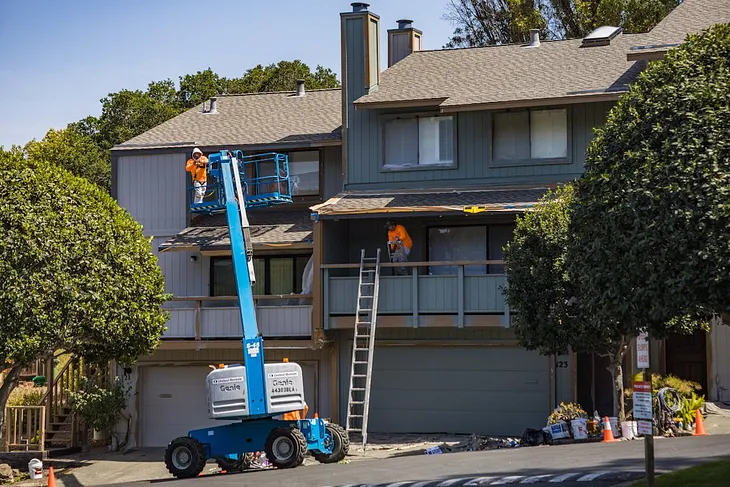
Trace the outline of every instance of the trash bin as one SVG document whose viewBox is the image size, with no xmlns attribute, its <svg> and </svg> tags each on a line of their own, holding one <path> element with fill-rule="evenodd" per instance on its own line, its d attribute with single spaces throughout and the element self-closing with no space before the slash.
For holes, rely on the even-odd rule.
<svg viewBox="0 0 730 487">
<path fill-rule="evenodd" d="M 43 476 L 43 464 L 41 460 L 34 458 L 28 463 L 29 473 L 30 479 L 34 480 L 37 479 L 41 479 Z"/>
</svg>

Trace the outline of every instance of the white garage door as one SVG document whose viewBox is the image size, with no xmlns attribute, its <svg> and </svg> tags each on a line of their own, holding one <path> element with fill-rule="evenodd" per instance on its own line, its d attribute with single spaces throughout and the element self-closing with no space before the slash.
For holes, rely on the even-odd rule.
<svg viewBox="0 0 730 487">
<path fill-rule="evenodd" d="M 187 435 L 189 430 L 226 424 L 223 420 L 213 420 L 208 418 L 205 378 L 211 369 L 207 366 L 148 366 L 143 368 L 141 408 L 140 414 L 141 424 L 141 445 L 147 447 L 165 447 L 174 438 Z M 304 375 L 305 397 L 312 413 L 314 408 L 316 363 L 300 363 Z"/>
<path fill-rule="evenodd" d="M 369 430 L 374 433 L 477 433 L 493 435 L 521 435 L 525 428 L 540 428 L 545 425 L 549 411 L 548 361 L 546 357 L 518 348 L 474 347 L 377 347 L 374 355 Z M 346 411 L 350 362 L 345 367 L 342 403 Z"/>
</svg>

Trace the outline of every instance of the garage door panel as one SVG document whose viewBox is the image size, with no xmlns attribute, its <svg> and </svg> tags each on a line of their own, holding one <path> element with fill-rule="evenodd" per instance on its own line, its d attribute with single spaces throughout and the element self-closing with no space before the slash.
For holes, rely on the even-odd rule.
<svg viewBox="0 0 730 487">
<path fill-rule="evenodd" d="M 379 369 L 376 364 L 376 369 L 379 389 L 423 391 L 422 390 L 433 390 L 433 381 L 442 384 L 441 390 L 448 391 L 456 391 L 463 390 L 466 384 L 471 390 L 496 392 L 500 391 L 507 392 L 520 391 L 529 392 L 538 385 L 536 377 L 541 373 L 547 380 L 547 371 L 545 366 L 542 370 L 526 371 L 505 371 L 497 372 L 489 370 L 477 371 L 445 370 L 434 371 L 414 370 L 385 370 Z"/>
<path fill-rule="evenodd" d="M 474 433 L 519 436 L 527 427 L 543 427 L 550 412 L 548 362 L 547 358 L 536 353 L 513 347 L 396 347 L 376 347 L 373 364 L 373 375 L 368 429 L 372 432 L 421 433 Z M 344 373 L 343 402 L 346 410 L 349 379 L 349 363 Z"/>
</svg>

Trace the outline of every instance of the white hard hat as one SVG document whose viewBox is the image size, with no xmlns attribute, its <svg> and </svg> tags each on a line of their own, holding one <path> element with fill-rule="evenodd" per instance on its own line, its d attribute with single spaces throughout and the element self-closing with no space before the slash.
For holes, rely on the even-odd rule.
<svg viewBox="0 0 730 487">
<path fill-rule="evenodd" d="M 202 154 L 202 151 L 198 148 L 197 147 L 193 149 L 192 153 L 195 154 L 196 152 Z"/>
</svg>

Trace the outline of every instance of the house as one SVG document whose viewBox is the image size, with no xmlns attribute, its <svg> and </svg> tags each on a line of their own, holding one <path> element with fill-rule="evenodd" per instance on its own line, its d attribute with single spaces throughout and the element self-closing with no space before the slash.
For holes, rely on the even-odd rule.
<svg viewBox="0 0 730 487">
<path fill-rule="evenodd" d="M 610 408 L 610 387 L 601 387 L 608 377 L 598 356 L 546 357 L 520 348 L 510 326 L 510 313 L 500 289 L 506 285 L 501 249 L 511 236 L 516 215 L 531 208 L 548 189 L 581 175 L 594 128 L 603 124 L 612 105 L 649 63 L 691 33 L 730 19 L 730 0 L 686 0 L 648 34 L 629 34 L 603 27 L 584 39 L 545 42 L 535 32 L 527 45 L 423 51 L 423 33 L 405 18 L 388 30 L 388 70 L 379 72 L 381 19 L 365 3 L 353 2 L 351 11 L 341 13 L 342 89 L 286 92 L 217 97 L 112 149 L 114 197 L 145 227 L 174 299 L 166 305 L 171 317 L 159 351 L 120 371 L 130 385 L 131 444 L 158 447 L 194 428 L 216 423 L 207 418 L 203 381 L 210 365 L 241 362 L 240 325 L 232 292 L 228 236 L 223 217 L 191 213 L 190 183 L 183 167 L 195 146 L 207 153 L 224 148 L 243 150 L 247 153 L 286 152 L 299 187 L 292 205 L 250 211 L 257 279 L 254 293 L 268 361 L 288 358 L 303 365 L 310 412 L 345 423 L 360 252 L 387 260 L 385 220 L 392 219 L 406 227 L 415 242 L 407 275 L 396 275 L 388 264 L 383 264 L 369 426 L 371 432 L 520 434 L 525 428 L 541 426 L 557 402 L 575 400 L 606 415 Z M 714 327 L 711 333 L 671 339 L 653 344 L 652 365 L 660 372 L 672 372 L 701 381 L 711 399 L 726 399 L 730 370 L 725 353 L 730 337 L 726 327 Z M 303 271 L 311 257 L 315 271 L 310 295 L 302 293 Z M 625 362 L 629 371 L 636 362 L 632 353 Z"/>
<path fill-rule="evenodd" d="M 506 285 L 501 250 L 513 232 L 515 216 L 529 209 L 547 189 L 580 176 L 594 128 L 603 124 L 612 106 L 647 65 L 686 36 L 719 22 L 730 21 L 730 1 L 686 0 L 648 34 L 624 34 L 617 28 L 601 27 L 582 39 L 544 42 L 534 30 L 528 44 L 465 49 L 421 50 L 423 34 L 406 19 L 389 31 L 388 70 L 379 73 L 381 19 L 363 3 L 352 3 L 352 10 L 341 14 L 342 39 L 344 192 L 311 209 L 320 228 L 316 244 L 323 256 L 323 328 L 334 341 L 337 357 L 337 409 L 341 422 L 346 416 L 350 383 L 353 330 L 361 249 L 373 258 L 378 248 L 387 261 L 385 220 L 403 224 L 414 240 L 409 275 L 395 275 L 389 267 L 382 270 L 368 430 L 372 432 L 521 434 L 526 427 L 539 427 L 559 401 L 579 400 L 589 411 L 607 415 L 612 411 L 610 377 L 600 356 L 545 357 L 518 347 L 500 288 Z M 709 351 L 727 349 L 727 328 L 714 328 L 709 341 L 704 333 L 674 337 L 653 346 L 656 370 L 699 381 L 712 400 L 717 398 L 716 379 L 726 388 L 726 354 Z M 631 353 L 625 363 L 629 379 L 634 359 Z"/>
<path fill-rule="evenodd" d="M 113 196 L 143 227 L 144 234 L 152 239 L 152 246 L 165 277 L 166 291 L 175 297 L 165 305 L 171 315 L 159 349 L 133 367 L 122 368 L 120 373 L 131 387 L 127 414 L 132 415 L 130 445 L 159 447 L 195 428 L 217 423 L 208 419 L 205 380 L 210 365 L 242 363 L 241 326 L 231 261 L 230 243 L 225 215 L 194 212 L 190 174 L 184 168 L 195 146 L 207 154 L 223 149 L 243 150 L 246 155 L 278 152 L 288 155 L 293 203 L 249 211 L 256 278 L 254 290 L 259 328 L 265 339 L 266 361 L 282 361 L 285 357 L 302 365 L 309 408 L 323 417 L 330 416 L 332 350 L 316 327 L 318 285 L 308 291 L 302 275 L 313 253 L 314 230 L 308 207 L 341 192 L 341 90 L 307 90 L 301 81 L 293 92 L 218 96 L 112 149 Z M 215 197 L 216 187 L 209 187 L 206 198 Z"/>
</svg>

